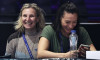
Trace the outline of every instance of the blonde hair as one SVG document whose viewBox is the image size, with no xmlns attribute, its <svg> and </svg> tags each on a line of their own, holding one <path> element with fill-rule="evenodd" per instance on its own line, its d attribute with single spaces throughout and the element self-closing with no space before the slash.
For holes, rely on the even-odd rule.
<svg viewBox="0 0 100 60">
<path fill-rule="evenodd" d="M 21 18 L 22 14 L 22 12 L 24 9 L 31 8 L 35 9 L 37 17 L 38 17 L 39 21 L 36 25 L 36 27 L 37 31 L 41 30 L 41 28 L 42 30 L 45 25 L 45 21 L 43 13 L 41 8 L 38 7 L 37 4 L 33 3 L 25 3 L 22 7 L 20 11 L 20 13 L 18 19 L 15 23 L 15 30 L 19 30 L 21 32 L 25 31 L 24 30 L 24 29 Z"/>
</svg>

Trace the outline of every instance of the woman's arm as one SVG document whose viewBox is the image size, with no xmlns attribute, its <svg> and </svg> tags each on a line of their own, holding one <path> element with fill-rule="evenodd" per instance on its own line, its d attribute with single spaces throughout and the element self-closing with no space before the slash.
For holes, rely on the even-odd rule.
<svg viewBox="0 0 100 60">
<path fill-rule="evenodd" d="M 17 41 L 14 39 L 10 40 L 9 42 L 7 41 L 6 49 L 5 56 L 11 55 L 11 58 L 15 58 L 15 54 Z"/>
<path fill-rule="evenodd" d="M 92 43 L 90 46 L 90 51 L 96 51 L 96 49 Z"/>
<path fill-rule="evenodd" d="M 49 43 L 49 39 L 48 41 L 45 37 L 41 37 L 39 43 L 38 47 L 38 51 L 37 58 L 69 58 L 71 56 L 70 53 L 71 52 L 63 53 L 56 53 L 49 51 L 48 52 L 50 41 Z M 73 54 L 77 51 L 71 51 L 74 56 L 76 54 Z"/>
</svg>

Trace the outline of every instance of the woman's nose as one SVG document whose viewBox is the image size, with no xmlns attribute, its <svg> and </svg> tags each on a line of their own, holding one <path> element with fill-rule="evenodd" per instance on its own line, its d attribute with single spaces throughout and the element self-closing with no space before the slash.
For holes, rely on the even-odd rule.
<svg viewBox="0 0 100 60">
<path fill-rule="evenodd" d="M 69 27 L 71 30 L 73 28 L 73 24 L 70 24 Z"/>
<path fill-rule="evenodd" d="M 30 20 L 30 17 L 27 17 L 26 20 Z"/>
</svg>

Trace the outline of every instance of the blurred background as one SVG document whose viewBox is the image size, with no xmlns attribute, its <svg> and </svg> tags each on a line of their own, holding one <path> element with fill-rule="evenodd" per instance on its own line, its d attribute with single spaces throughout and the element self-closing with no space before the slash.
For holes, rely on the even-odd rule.
<svg viewBox="0 0 100 60">
<path fill-rule="evenodd" d="M 6 0 L 1 0 L 0 3 L 0 56 L 3 56 L 5 52 L 6 45 L 7 39 L 11 33 L 12 34 L 15 31 L 13 27 L 14 22 L 17 20 L 19 12 L 21 8 L 24 3 L 35 3 L 40 7 L 41 7 L 42 10 L 43 8 L 43 14 L 44 12 L 46 24 L 49 24 L 54 21 L 56 13 L 57 9 L 58 11 L 59 6 L 68 1 L 70 1 L 74 2 L 79 9 L 79 12 L 80 16 L 78 17 L 82 18 L 80 20 L 82 26 L 86 28 L 86 29 L 89 33 L 92 40 L 97 50 L 100 50 L 99 44 L 100 40 L 99 42 L 100 38 L 99 39 L 100 33 L 100 31 L 99 33 L 100 29 L 100 0 L 8 0 L 10 1 Z"/>
</svg>

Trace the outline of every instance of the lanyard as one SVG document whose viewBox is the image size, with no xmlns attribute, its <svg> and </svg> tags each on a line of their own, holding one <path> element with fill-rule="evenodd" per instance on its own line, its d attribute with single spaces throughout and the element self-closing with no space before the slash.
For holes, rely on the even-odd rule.
<svg viewBox="0 0 100 60">
<path fill-rule="evenodd" d="M 35 59 L 34 58 L 32 54 L 28 44 L 24 34 L 22 34 L 23 38 L 24 41 L 28 51 L 29 55 L 30 55 L 31 59 Z"/>
<path fill-rule="evenodd" d="M 62 38 L 61 33 L 59 33 L 60 41 L 61 52 L 63 53 L 64 52 L 63 49 L 63 42 Z M 70 47 L 69 48 L 70 43 L 70 41 L 68 45 L 68 50 L 66 51 L 69 51 Z"/>
<path fill-rule="evenodd" d="M 61 38 L 61 33 L 59 33 L 60 41 L 61 51 L 63 54 L 63 42 Z"/>
</svg>

